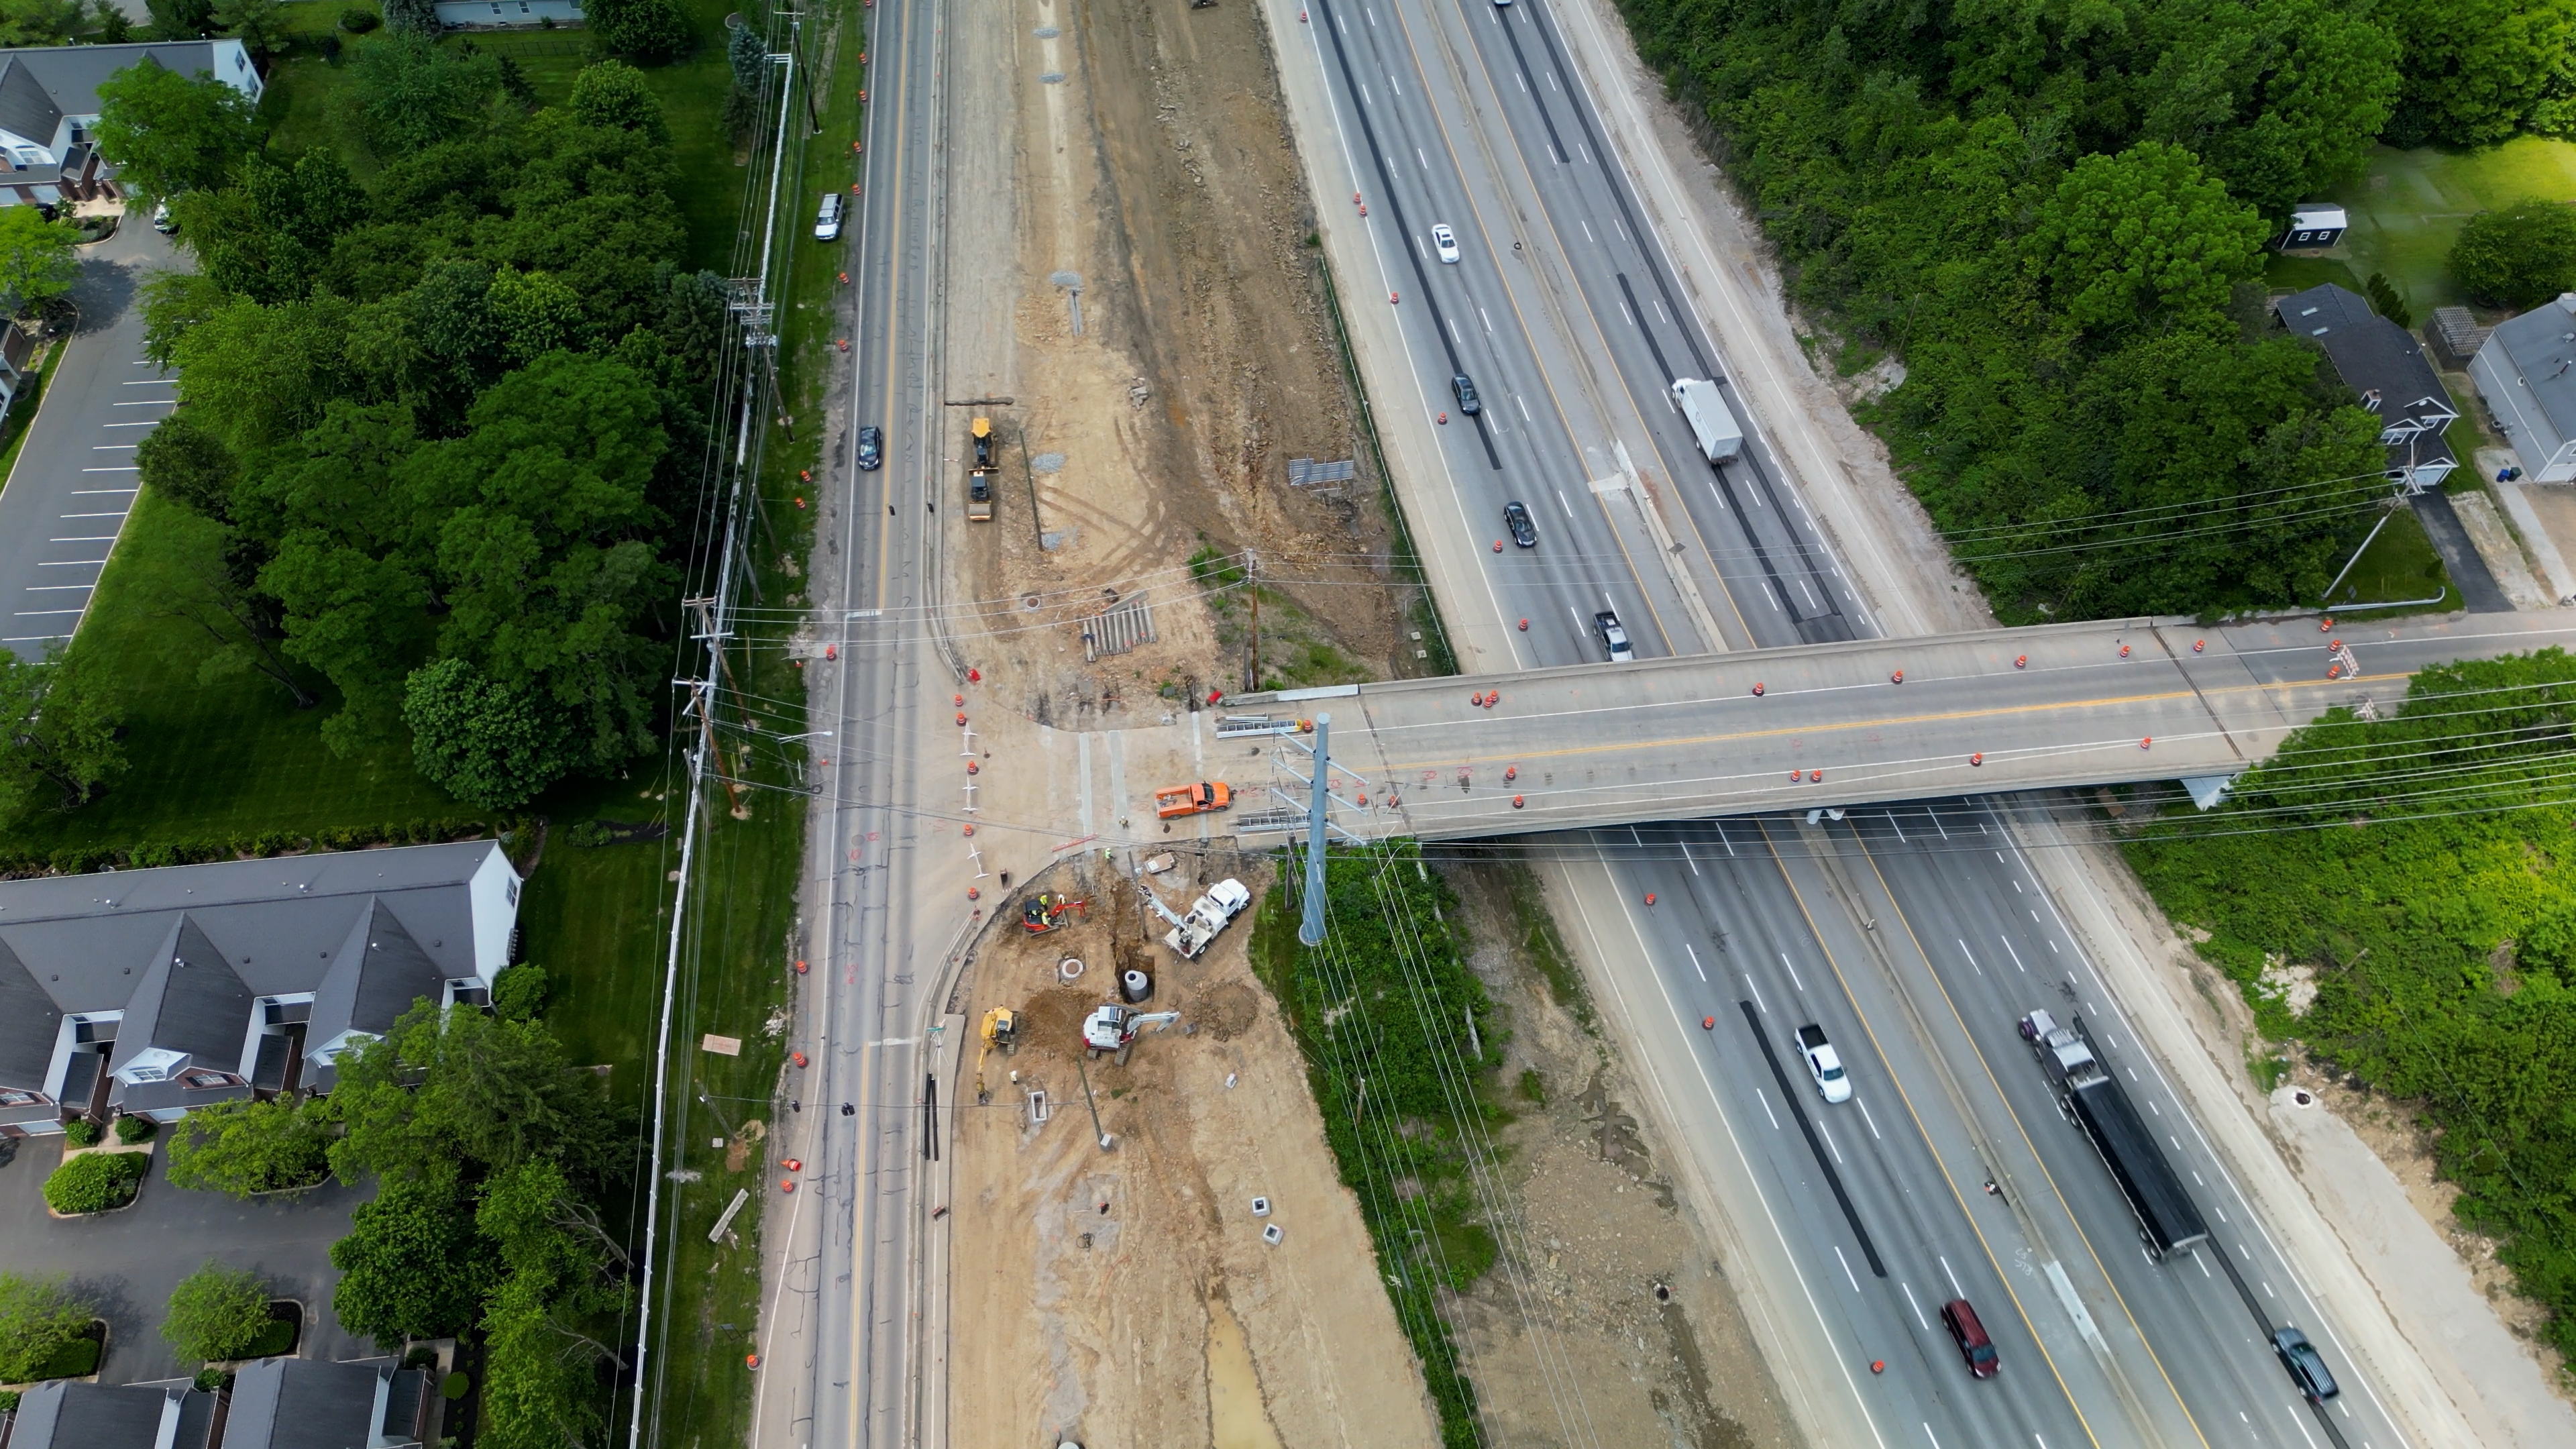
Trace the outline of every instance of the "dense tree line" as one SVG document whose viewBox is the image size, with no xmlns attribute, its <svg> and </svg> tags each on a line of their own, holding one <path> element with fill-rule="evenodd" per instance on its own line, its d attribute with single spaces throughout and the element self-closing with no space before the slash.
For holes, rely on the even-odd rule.
<svg viewBox="0 0 2576 1449">
<path fill-rule="evenodd" d="M 2496 1236 L 2523 1292 L 2550 1308 L 2549 1338 L 2563 1352 L 2576 1351 L 2576 1110 L 2576 862 L 2576 828 L 2563 805 L 2576 723 L 2576 659 L 2557 651 L 2432 669 L 2417 675 L 2402 709 L 2373 722 L 2339 709 L 2288 739 L 2270 764 L 2241 778 L 2230 804 L 2213 814 L 2164 818 L 2129 848 L 2133 864 L 2172 918 L 2211 933 L 2199 952 L 2244 985 L 2268 1034 L 2301 1039 L 2333 1066 L 2360 1075 L 2373 1089 L 2420 1104 L 2442 1172 L 2464 1190 L 2454 1209 L 2465 1225 Z M 2312 972 L 2317 994 L 2303 1015 L 2294 1016 L 2281 972 Z"/>
<path fill-rule="evenodd" d="M 1707 116 L 1789 270 L 1797 301 L 1833 317 L 1856 349 L 1900 354 L 1908 376 L 1874 411 L 1911 483 L 2006 618 L 2089 616 L 2312 601 L 2371 520 L 2378 428 L 2312 349 L 2269 325 L 2260 308 L 2261 245 L 2293 204 L 2354 173 L 2376 135 L 2479 144 L 2522 129 L 2576 126 L 2567 28 L 2576 0 L 2415 1 L 2376 8 L 2309 0 L 2117 0 L 2076 8 L 2028 3 L 1859 6 L 1811 0 L 1622 0 L 1643 51 Z"/>
<path fill-rule="evenodd" d="M 351 122 L 378 171 L 362 183 L 334 149 L 282 154 L 264 148 L 248 108 L 229 87 L 141 64 L 102 87 L 101 142 L 138 195 L 167 199 L 195 271 L 155 276 L 143 293 L 148 352 L 178 373 L 184 404 L 138 451 L 144 486 L 221 526 L 224 565 L 187 612 L 227 654 L 310 703 L 306 672 L 328 681 L 338 705 L 322 736 L 337 751 L 408 728 L 422 772 L 476 806 L 515 806 L 567 773 L 609 771 L 653 746 L 668 636 L 727 295 L 716 277 L 684 271 L 668 130 L 640 72 L 613 60 L 582 71 L 565 106 L 531 109 L 524 84 L 494 57 L 397 33 L 358 52 Z"/>
</svg>

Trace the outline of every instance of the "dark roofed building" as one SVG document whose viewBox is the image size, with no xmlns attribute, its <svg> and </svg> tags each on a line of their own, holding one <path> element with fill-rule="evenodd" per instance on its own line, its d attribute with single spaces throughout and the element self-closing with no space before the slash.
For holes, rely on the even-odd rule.
<svg viewBox="0 0 2576 1449">
<path fill-rule="evenodd" d="M 2496 424 L 2514 450 L 2529 483 L 2576 482 L 2576 374 L 2576 293 L 2570 293 L 2496 326 L 2473 360 L 2469 371 Z"/>
<path fill-rule="evenodd" d="M 56 1379 L 26 1389 L 2 1442 L 6 1449 L 212 1449 L 209 1438 L 214 1418 L 214 1397 L 179 1386 L 110 1386 Z"/>
<path fill-rule="evenodd" d="M 99 87 L 117 72 L 148 61 L 182 76 L 210 75 L 256 101 L 263 95 L 263 81 L 239 39 L 221 39 L 0 49 L 0 204 L 50 204 L 93 197 L 114 174 L 96 153 L 92 132 L 100 112 Z"/>
<path fill-rule="evenodd" d="M 520 883 L 499 843 L 489 840 L 0 882 L 0 1133 L 58 1132 L 66 1114 L 92 1110 L 101 1067 L 112 1076 L 103 1105 L 164 1121 L 177 1120 L 192 1104 L 297 1085 L 328 1085 L 330 1059 L 359 1040 L 385 1031 L 415 1000 L 482 1000 L 508 961 Z M 6 1102 L 42 1045 L 46 1056 L 33 1101 Z"/>
<path fill-rule="evenodd" d="M 2458 466 L 2443 433 L 2458 414 L 2433 365 L 2411 333 L 2375 313 L 2363 297 L 2337 285 L 2326 284 L 2277 299 L 2273 311 L 2287 330 L 2320 346 L 2344 383 L 2360 395 L 2360 405 L 2381 416 L 2382 441 L 2389 451 L 2389 477 L 2414 493 L 2435 485 Z"/>
<path fill-rule="evenodd" d="M 423 1374 L 379 1364 L 326 1362 L 274 1357 L 244 1366 L 235 1376 L 220 1449 L 405 1449 L 419 1445 L 425 1383 Z"/>
</svg>

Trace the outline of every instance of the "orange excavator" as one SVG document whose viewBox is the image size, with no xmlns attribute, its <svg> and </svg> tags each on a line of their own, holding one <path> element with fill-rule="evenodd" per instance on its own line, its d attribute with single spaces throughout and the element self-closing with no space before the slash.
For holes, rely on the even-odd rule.
<svg viewBox="0 0 2576 1449">
<path fill-rule="evenodd" d="M 1023 905 L 1022 922 L 1025 930 L 1033 935 L 1049 932 L 1065 924 L 1065 917 L 1071 913 L 1087 911 L 1088 901 L 1060 893 L 1039 893 Z"/>
</svg>

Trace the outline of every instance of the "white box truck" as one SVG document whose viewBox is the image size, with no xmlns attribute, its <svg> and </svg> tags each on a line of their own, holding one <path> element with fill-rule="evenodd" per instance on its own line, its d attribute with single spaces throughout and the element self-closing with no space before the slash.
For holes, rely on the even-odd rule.
<svg viewBox="0 0 2576 1449">
<path fill-rule="evenodd" d="M 1714 381 L 1684 378 L 1674 381 L 1671 389 L 1683 414 L 1693 429 L 1703 455 L 1713 464 L 1734 459 L 1741 453 L 1744 435 Z"/>
</svg>

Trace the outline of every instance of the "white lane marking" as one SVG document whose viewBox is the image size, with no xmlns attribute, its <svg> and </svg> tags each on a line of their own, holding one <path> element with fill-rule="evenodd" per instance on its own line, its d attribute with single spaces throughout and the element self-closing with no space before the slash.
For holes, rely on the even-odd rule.
<svg viewBox="0 0 2576 1449">
<path fill-rule="evenodd" d="M 1901 826 L 1892 811 L 1885 812 L 1886 818 L 1894 831 L 1901 845 L 1910 845 L 1910 841 L 1904 836 Z"/>
<path fill-rule="evenodd" d="M 2008 939 L 1999 935 L 1999 939 L 2006 947 L 2017 968 L 2027 974 L 2027 967 L 2019 960 L 2017 952 Z"/>
<path fill-rule="evenodd" d="M 1696 955 L 1695 950 L 1689 943 L 1685 943 L 1685 948 L 1694 967 L 1695 971 L 1703 982 L 1708 979 Z"/>
<path fill-rule="evenodd" d="M 1534 421 L 1524 400 L 1516 393 L 1514 399 L 1516 405 L 1523 414 L 1525 422 L 1534 425 Z"/>
<path fill-rule="evenodd" d="M 1831 1135 L 1829 1127 L 1820 1119 L 1817 1125 L 1820 1134 L 1825 1140 L 1837 1163 L 1847 1165 L 1838 1147 Z"/>
<path fill-rule="evenodd" d="M 1489 316 L 1484 308 L 1480 305 L 1477 310 L 1483 322 L 1484 328 L 1488 335 L 1493 335 L 1494 331 Z"/>
<path fill-rule="evenodd" d="M 98 466 L 96 467 L 85 467 L 80 470 L 84 473 L 132 473 L 139 472 L 139 466 Z"/>
<path fill-rule="evenodd" d="M 42 567 L 71 566 L 94 566 L 103 565 L 107 559 L 82 561 L 40 561 L 37 566 Z"/>
<path fill-rule="evenodd" d="M 1766 1093 L 1756 1087 L 1756 1095 L 1764 1107 L 1766 1115 L 1775 1131 L 1780 1131 L 1780 1125 L 1775 1114 L 1770 1107 Z"/>
<path fill-rule="evenodd" d="M 1803 982 L 1799 977 L 1789 959 L 1785 953 L 1780 953 L 1780 958 L 1798 990 L 1803 991 Z"/>
<path fill-rule="evenodd" d="M 1421 167 L 1427 174 L 1430 170 L 1427 157 L 1422 148 L 1417 145 L 1417 157 Z"/>
<path fill-rule="evenodd" d="M 152 379 L 127 381 L 121 384 L 125 386 L 176 386 L 175 379 Z"/>
<path fill-rule="evenodd" d="M 1550 72 L 1547 78 L 1550 85 L 1551 89 L 1562 93 L 1561 87 L 1557 84 L 1557 79 L 1554 73 Z"/>
<path fill-rule="evenodd" d="M 1854 1292 L 1858 1293 L 1858 1286 L 1847 1259 L 1843 1253 L 1841 1247 L 1837 1244 L 1834 1249 Z"/>
<path fill-rule="evenodd" d="M 1747 972 L 1745 978 L 1757 1005 L 1764 1014 L 1768 1014 L 1767 1004 L 1763 999 L 1757 985 Z"/>
<path fill-rule="evenodd" d="M 1883 1135 L 1875 1125 L 1874 1116 L 1870 1114 L 1863 1100 L 1856 1094 L 1852 1100 L 1859 1109 L 1871 1131 L 1874 1139 L 1884 1141 Z"/>
<path fill-rule="evenodd" d="M 1587 146 L 1582 142 L 1578 140 L 1577 149 L 1583 160 L 1587 165 L 1592 163 L 1592 159 L 1589 155 Z"/>
<path fill-rule="evenodd" d="M 116 534 L 105 536 L 69 536 L 48 538 L 48 542 L 116 541 Z"/>
<path fill-rule="evenodd" d="M 139 493 L 139 488 L 99 488 L 95 489 L 83 489 L 71 491 L 74 496 L 89 495 L 127 495 Z"/>
<path fill-rule="evenodd" d="M 1970 949 L 1966 947 L 1963 939 L 1954 938 L 1977 975 L 1982 976 L 1982 969 Z"/>
<path fill-rule="evenodd" d="M 1964 1299 L 1964 1291 L 1955 1276 L 1954 1272 L 1944 1256 L 1936 1254 L 1936 1258 L 1939 1262 L 1953 1290 L 1954 1297 Z"/>
<path fill-rule="evenodd" d="M 55 586 L 30 586 L 25 590 L 30 592 L 53 591 L 84 591 L 94 589 L 95 585 L 83 584 L 81 585 Z"/>
<path fill-rule="evenodd" d="M 1708 487 L 1713 499 L 1722 511 L 1729 511 L 1722 492 L 1713 477 L 1708 483 Z M 1671 405 L 1668 400 L 1667 406 Z"/>
<path fill-rule="evenodd" d="M 1526 82 L 1518 72 L 1515 72 L 1515 79 L 1523 93 L 1528 95 L 1529 91 Z"/>
<path fill-rule="evenodd" d="M 1695 877 L 1701 874 L 1686 840 L 1678 842 L 1685 857 Z"/>
<path fill-rule="evenodd" d="M 1367 19 L 1367 23 L 1373 28 L 1377 25 L 1374 15 L 1373 8 L 1364 6 L 1364 13 Z"/>
<path fill-rule="evenodd" d="M 1901 1280 L 1900 1285 L 1921 1327 L 1928 1333 L 1929 1329 L 1928 1319 L 1923 1314 L 1917 1302 L 1911 1292 L 1910 1285 L 1905 1283 Z"/>
<path fill-rule="evenodd" d="M 1390 73 L 1387 77 L 1392 91 L 1400 98 L 1401 94 L 1400 86 L 1397 81 L 1396 77 Z"/>
<path fill-rule="evenodd" d="M 136 450 L 140 445 L 92 445 L 94 451 L 103 451 L 122 450 L 127 451 Z"/>
<path fill-rule="evenodd" d="M 1620 308 L 1624 317 L 1632 327 L 1638 326 L 1638 320 L 1624 300 L 1620 304 Z"/>
<path fill-rule="evenodd" d="M 1569 520 L 1573 520 L 1575 516 L 1566 495 L 1559 487 L 1556 491 L 1560 500 L 1560 504 Z"/>
<path fill-rule="evenodd" d="M 1653 301 L 1659 316 L 1667 325 L 1671 324 L 1672 319 L 1659 298 Z"/>
<path fill-rule="evenodd" d="M 161 399 L 159 400 L 140 400 L 116 402 L 111 406 L 122 407 L 155 406 L 171 407 L 176 405 L 176 399 Z"/>
<path fill-rule="evenodd" d="M 1593 243 L 1594 239 L 1589 231 L 1588 222 L 1579 217 L 1578 222 L 1582 227 L 1586 235 L 1588 243 Z"/>
<path fill-rule="evenodd" d="M 37 617 L 81 614 L 85 610 L 78 608 L 41 611 L 18 611 L 13 613 L 12 617 Z"/>
</svg>

